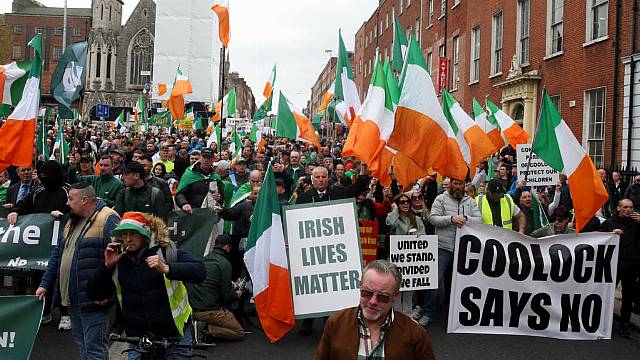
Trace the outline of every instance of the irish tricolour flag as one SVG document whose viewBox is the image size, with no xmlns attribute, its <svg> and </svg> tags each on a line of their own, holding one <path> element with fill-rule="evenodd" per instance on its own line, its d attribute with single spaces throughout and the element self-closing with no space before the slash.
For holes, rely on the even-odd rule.
<svg viewBox="0 0 640 360">
<path fill-rule="evenodd" d="M 487 113 L 480 104 L 474 97 L 473 100 L 473 107 L 474 119 L 478 125 L 489 137 L 497 149 L 501 149 L 505 144 L 504 140 L 501 135 L 500 128 L 497 122 L 491 122 L 495 121 L 493 117 L 491 118 L 488 117 Z"/>
<path fill-rule="evenodd" d="M 492 124 L 498 124 L 502 134 L 513 148 L 517 148 L 517 144 L 524 144 L 528 143 L 530 137 L 528 133 L 517 123 L 502 110 L 500 109 L 487 98 L 486 101 L 486 107 L 489 112 L 488 119 Z"/>
<path fill-rule="evenodd" d="M 269 78 L 266 83 L 263 92 L 263 94 L 266 100 L 272 96 L 273 88 L 275 83 L 276 75 L 276 66 L 275 63 Z"/>
<path fill-rule="evenodd" d="M 444 176 L 452 177 L 458 179 L 465 179 L 467 174 L 467 165 L 459 148 L 456 137 L 442 110 L 437 98 L 434 86 L 419 45 L 412 36 L 400 83 L 401 93 L 396 111 L 394 128 L 387 145 L 405 155 L 424 170 L 432 168 Z"/>
<path fill-rule="evenodd" d="M 339 32 L 339 54 L 338 54 L 336 79 L 334 85 L 334 95 L 336 99 L 336 111 L 341 121 L 350 127 L 361 105 L 354 76 L 344 42 Z"/>
<path fill-rule="evenodd" d="M 40 92 L 40 80 L 42 69 L 41 51 L 42 49 L 42 34 L 37 34 L 28 44 L 34 48 L 34 55 L 30 75 L 26 82 L 22 97 L 18 104 L 0 129 L 0 172 L 11 165 L 20 166 L 31 166 L 33 158 L 35 126 L 37 117 L 39 112 Z"/>
<path fill-rule="evenodd" d="M 5 65 L 0 65 L 0 104 L 16 105 L 21 97 L 26 81 L 28 67 L 31 66 L 29 62 L 16 63 L 15 61 Z"/>
<path fill-rule="evenodd" d="M 444 113 L 456 136 L 462 154 L 469 168 L 471 179 L 475 174 L 476 166 L 494 153 L 496 148 L 485 132 L 469 116 L 447 90 L 442 88 L 442 104 Z"/>
<path fill-rule="evenodd" d="M 245 250 L 244 260 L 253 282 L 254 298 L 256 309 L 264 331 L 270 342 L 274 342 L 281 338 L 290 330 L 295 327 L 295 321 L 288 265 L 285 248 L 285 243 L 280 210 L 273 172 L 269 165 L 255 205 L 254 213 Z"/>
<path fill-rule="evenodd" d="M 567 175 L 569 186 L 573 201 L 576 229 L 579 232 L 595 214 L 608 201 L 608 195 L 603 183 L 596 171 L 594 164 L 584 149 L 577 140 L 553 104 L 545 90 L 543 99 L 538 128 L 532 148 L 532 151 L 554 169 Z"/>
<path fill-rule="evenodd" d="M 308 142 L 314 144 L 319 150 L 320 146 L 317 135 L 310 120 L 285 97 L 281 91 L 280 94 L 276 130 L 276 137 L 286 138 Z"/>
<path fill-rule="evenodd" d="M 234 116 L 236 113 L 236 93 L 234 88 L 224 96 L 223 100 L 218 102 L 214 107 L 215 114 L 212 119 L 212 121 L 216 122 L 226 118 Z"/>
</svg>

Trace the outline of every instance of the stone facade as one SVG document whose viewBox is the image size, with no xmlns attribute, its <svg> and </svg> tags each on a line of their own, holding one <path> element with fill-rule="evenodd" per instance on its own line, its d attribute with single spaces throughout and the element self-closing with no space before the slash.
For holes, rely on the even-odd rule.
<svg viewBox="0 0 640 360">
<path fill-rule="evenodd" d="M 153 0 L 140 0 L 125 24 L 122 25 L 122 8 L 123 2 L 119 0 L 92 0 L 93 25 L 90 34 L 87 83 L 82 111 L 84 117 L 95 113 L 95 104 L 108 104 L 115 107 L 132 107 L 141 93 L 147 96 L 153 73 L 153 49 L 155 29 L 155 17 L 156 5 Z"/>
</svg>

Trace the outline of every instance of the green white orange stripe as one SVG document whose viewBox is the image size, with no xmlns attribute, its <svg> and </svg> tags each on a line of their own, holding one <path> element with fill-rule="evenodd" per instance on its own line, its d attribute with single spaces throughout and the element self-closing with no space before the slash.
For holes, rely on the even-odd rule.
<svg viewBox="0 0 640 360">
<path fill-rule="evenodd" d="M 26 81 L 27 71 L 18 65 L 15 61 L 5 65 L 0 65 L 0 92 L 1 98 L 0 104 L 16 105 L 22 95 L 22 93 Z"/>
<path fill-rule="evenodd" d="M 35 132 L 36 120 L 39 112 L 40 92 L 40 79 L 42 71 L 42 34 L 37 34 L 28 44 L 34 48 L 34 55 L 31 69 L 29 77 L 26 82 L 22 97 L 11 114 L 9 116 L 0 129 L 0 172 L 12 165 L 19 166 L 31 166 L 33 159 L 34 144 L 35 140 L 34 136 Z"/>
<path fill-rule="evenodd" d="M 224 47 L 227 48 L 230 37 L 230 9 L 228 0 L 214 0 L 214 4 L 211 8 L 216 14 L 218 18 L 219 25 L 218 30 L 219 34 L 219 38 Z"/>
<path fill-rule="evenodd" d="M 424 170 L 432 168 L 442 175 L 459 179 L 466 179 L 467 167 L 452 129 L 444 115 L 437 98 L 432 79 L 429 73 L 420 48 L 415 39 L 411 37 L 408 53 L 400 84 L 401 94 L 396 112 L 394 129 L 387 144 L 392 148 L 404 154 Z"/>
<path fill-rule="evenodd" d="M 288 138 L 294 140 L 299 140 L 311 143 L 319 149 L 320 146 L 317 135 L 310 120 L 287 99 L 281 91 L 280 93 L 276 130 L 276 136 L 282 138 Z"/>
<path fill-rule="evenodd" d="M 545 91 L 543 97 L 538 130 L 531 150 L 550 166 L 556 170 L 567 175 L 569 187 L 573 200 L 576 229 L 579 232 L 608 200 L 608 195 L 603 183 L 599 176 L 591 159 L 575 137 L 570 129 L 564 121 Z"/>
<path fill-rule="evenodd" d="M 408 45 L 408 41 L 403 28 L 402 27 L 397 16 L 394 14 L 394 28 L 393 49 L 392 56 L 393 70 L 400 72 L 402 71 L 405 57 L 406 57 Z"/>
<path fill-rule="evenodd" d="M 218 121 L 222 119 L 235 116 L 236 112 L 236 93 L 234 88 L 224 96 L 223 100 L 215 104 L 214 110 L 216 114 L 213 116 L 212 121 Z"/>
<path fill-rule="evenodd" d="M 526 131 L 503 111 L 500 109 L 487 98 L 486 101 L 486 107 L 489 112 L 488 119 L 491 123 L 498 124 L 502 134 L 507 140 L 511 146 L 515 149 L 517 144 L 523 144 L 528 143 L 530 136 Z"/>
<path fill-rule="evenodd" d="M 192 86 L 190 82 L 186 76 L 182 72 L 179 66 L 176 71 L 176 75 L 173 87 L 168 102 L 168 106 L 171 112 L 173 120 L 178 120 L 184 118 L 184 95 L 187 94 L 192 93 Z"/>
<path fill-rule="evenodd" d="M 276 65 L 274 64 L 272 71 L 269 78 L 266 83 L 263 92 L 263 96 L 267 99 L 271 97 L 276 78 Z"/>
<path fill-rule="evenodd" d="M 471 179 L 475 174 L 475 167 L 493 154 L 496 150 L 495 146 L 484 132 L 469 116 L 447 90 L 442 88 L 442 100 L 443 111 L 456 136 L 461 151 L 465 161 L 469 168 Z"/>
<path fill-rule="evenodd" d="M 495 121 L 495 117 L 489 118 L 486 111 L 482 107 L 478 101 L 473 97 L 473 103 L 474 119 L 478 125 L 488 136 L 496 147 L 497 149 L 501 149 L 505 144 L 504 140 L 502 137 L 498 123 L 494 123 L 491 121 Z"/>
<path fill-rule="evenodd" d="M 286 254 L 284 232 L 282 227 L 281 212 L 272 169 L 269 165 L 255 205 L 253 220 L 250 227 L 244 258 L 245 263 L 252 280 L 256 310 L 266 336 L 272 343 L 283 337 L 286 333 L 295 327 L 295 321 L 290 282 L 290 276 Z"/>
<path fill-rule="evenodd" d="M 349 126 L 354 121 L 356 114 L 360 108 L 361 104 L 354 76 L 344 42 L 339 32 L 339 47 L 335 85 L 335 97 L 337 100 L 336 111 L 341 122 Z"/>
</svg>

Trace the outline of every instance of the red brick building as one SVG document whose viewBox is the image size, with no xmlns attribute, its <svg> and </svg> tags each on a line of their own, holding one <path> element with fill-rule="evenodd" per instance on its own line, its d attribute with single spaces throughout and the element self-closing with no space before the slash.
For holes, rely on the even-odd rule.
<svg viewBox="0 0 640 360">
<path fill-rule="evenodd" d="M 41 81 L 41 90 L 45 101 L 53 101 L 50 89 L 51 76 L 58 62 L 64 51 L 63 47 L 63 8 L 46 7 L 35 1 L 27 0 L 14 1 L 13 0 L 13 12 L 5 14 L 6 23 L 12 35 L 11 58 L 7 59 L 0 59 L 4 64 L 13 61 L 30 61 L 33 56 L 33 50 L 28 46 L 28 42 L 34 37 L 36 33 L 41 33 L 43 37 L 43 71 Z M 91 25 L 91 8 L 67 8 L 67 44 L 83 41 L 87 40 Z"/>
<path fill-rule="evenodd" d="M 392 14 L 397 14 L 401 24 L 409 34 L 413 32 L 419 40 L 434 81 L 438 82 L 438 59 L 445 56 L 447 65 L 446 86 L 458 100 L 466 111 L 471 112 L 473 97 L 482 103 L 485 97 L 502 106 L 503 110 L 522 125 L 530 134 L 534 133 L 543 89 L 545 88 L 556 104 L 565 120 L 598 166 L 620 164 L 625 140 L 632 149 L 631 161 L 640 161 L 640 125 L 630 133 L 627 129 L 629 110 L 624 116 L 623 97 L 627 104 L 623 79 L 630 79 L 632 64 L 638 63 L 638 46 L 633 50 L 632 43 L 638 44 L 637 30 L 632 32 L 634 15 L 638 20 L 637 7 L 632 6 L 636 0 L 474 0 L 381 0 L 378 8 L 360 28 L 355 37 L 356 78 L 361 97 L 365 97 L 376 52 L 383 61 L 387 56 L 391 58 L 393 37 Z M 632 118 L 639 118 L 640 102 L 636 102 L 637 109 Z M 632 142 L 623 138 L 623 127 L 625 135 L 630 135 Z M 628 86 L 627 92 L 634 90 L 640 86 Z M 634 85 L 640 81 L 636 75 Z"/>
</svg>

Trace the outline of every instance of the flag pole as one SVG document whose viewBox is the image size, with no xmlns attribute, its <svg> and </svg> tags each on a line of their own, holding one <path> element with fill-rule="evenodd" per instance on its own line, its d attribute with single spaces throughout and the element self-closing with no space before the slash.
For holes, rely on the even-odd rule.
<svg viewBox="0 0 640 360">
<path fill-rule="evenodd" d="M 221 51 L 222 52 L 221 61 L 221 84 L 219 94 L 220 99 L 221 103 L 220 114 L 220 131 L 222 131 L 222 127 L 226 125 L 226 119 L 223 119 L 224 102 L 225 90 L 225 72 L 226 52 L 226 48 L 223 44 Z M 220 157 L 221 155 L 221 150 L 222 144 L 217 144 Z"/>
</svg>

